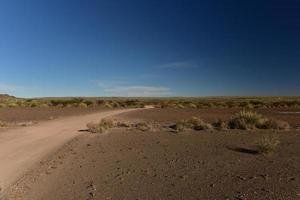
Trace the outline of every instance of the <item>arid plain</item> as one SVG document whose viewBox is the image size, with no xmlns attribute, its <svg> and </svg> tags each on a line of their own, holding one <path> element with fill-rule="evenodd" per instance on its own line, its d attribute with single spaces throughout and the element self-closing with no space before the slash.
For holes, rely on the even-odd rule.
<svg viewBox="0 0 300 200">
<path fill-rule="evenodd" d="M 1 198 L 8 199 L 155 199 L 300 199 L 300 101 L 298 97 L 238 97 L 182 98 L 99 98 L 19 99 L 4 95 L 0 99 L 0 124 L 0 149 L 2 172 L 0 172 Z M 7 156 L 6 151 L 19 150 Z M 20 142 L 15 144 L 8 143 L 9 140 Z M 15 176 L 6 176 L 10 171 Z M 20 159 L 18 163 L 15 158 Z"/>
</svg>

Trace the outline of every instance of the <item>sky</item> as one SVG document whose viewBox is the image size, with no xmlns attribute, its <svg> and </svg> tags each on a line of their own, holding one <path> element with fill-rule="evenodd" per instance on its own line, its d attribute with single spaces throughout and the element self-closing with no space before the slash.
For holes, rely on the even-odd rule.
<svg viewBox="0 0 300 200">
<path fill-rule="evenodd" d="M 61 96 L 230 96 L 257 95 L 261 96 L 274 95 L 300 95 L 300 1 L 295 0 L 151 0 L 13 0 L 0 0 L 0 92 L 22 97 Z"/>
</svg>

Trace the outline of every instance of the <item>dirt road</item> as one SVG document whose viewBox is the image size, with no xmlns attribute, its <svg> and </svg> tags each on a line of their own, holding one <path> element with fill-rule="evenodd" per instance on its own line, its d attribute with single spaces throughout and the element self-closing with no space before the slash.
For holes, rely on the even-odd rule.
<svg viewBox="0 0 300 200">
<path fill-rule="evenodd" d="M 123 110 L 105 111 L 100 113 L 63 118 L 51 121 L 43 122 L 34 126 L 14 129 L 0 133 L 0 197 L 3 192 L 20 177 L 29 170 L 42 159 L 42 158 L 55 151 L 64 144 L 79 134 L 79 130 L 85 128 L 87 123 L 94 121 L 96 122 L 103 118 L 135 110 L 137 109 L 121 109 Z"/>
</svg>

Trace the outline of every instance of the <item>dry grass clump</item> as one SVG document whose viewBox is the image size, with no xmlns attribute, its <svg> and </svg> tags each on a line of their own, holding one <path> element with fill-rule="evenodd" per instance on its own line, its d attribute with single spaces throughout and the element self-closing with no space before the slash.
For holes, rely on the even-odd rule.
<svg viewBox="0 0 300 200">
<path fill-rule="evenodd" d="M 174 125 L 170 126 L 170 128 L 175 129 L 177 131 L 182 131 L 186 129 L 201 130 L 203 130 L 212 129 L 212 125 L 208 123 L 206 123 L 201 119 L 196 117 L 192 117 L 191 119 L 186 120 L 182 120 L 178 122 Z"/>
<path fill-rule="evenodd" d="M 87 124 L 88 131 L 92 133 L 103 133 L 111 128 L 115 127 L 114 126 L 114 124 L 112 120 L 107 119 L 103 119 L 99 122 L 101 123 L 94 123 L 92 122 Z"/>
<path fill-rule="evenodd" d="M 50 106 L 46 103 L 41 104 L 39 107 L 42 108 L 48 108 Z"/>
<path fill-rule="evenodd" d="M 257 144 L 256 146 L 258 153 L 263 154 L 268 154 L 274 152 L 278 147 L 280 143 L 279 137 L 276 135 L 267 135 L 269 136 L 264 136 Z"/>
<path fill-rule="evenodd" d="M 152 123 L 148 122 L 131 122 L 133 123 L 127 122 L 120 122 L 120 121 L 116 123 L 115 126 L 121 128 L 127 128 L 139 130 L 145 132 L 149 131 L 153 131 L 154 126 L 153 125 Z"/>
<path fill-rule="evenodd" d="M 228 123 L 224 121 L 219 119 L 220 120 L 216 120 L 212 125 L 214 125 L 212 126 L 219 130 L 224 130 L 228 128 Z"/>
<path fill-rule="evenodd" d="M 139 130 L 145 132 L 154 130 L 154 125 L 153 127 L 152 123 L 142 122 L 135 122 L 129 123 L 131 122 L 114 121 L 109 119 L 102 119 L 100 123 L 89 123 L 87 124 L 88 132 L 95 133 L 102 133 L 112 128 L 127 128 Z"/>
<path fill-rule="evenodd" d="M 0 108 L 4 108 L 8 106 L 7 105 L 3 103 L 0 103 Z"/>
<path fill-rule="evenodd" d="M 291 129 L 290 128 L 290 127 L 289 123 L 281 120 L 269 119 L 268 119 L 264 120 L 264 121 L 259 128 L 266 129 L 285 130 Z"/>
<path fill-rule="evenodd" d="M 78 104 L 78 107 L 83 108 L 88 108 L 88 105 L 85 103 L 82 102 Z"/>
<path fill-rule="evenodd" d="M 7 127 L 8 125 L 6 122 L 2 121 L 0 121 L 0 127 Z"/>
<path fill-rule="evenodd" d="M 251 111 L 242 111 L 238 113 L 233 117 L 232 117 L 228 124 L 228 127 L 232 129 L 243 129 L 245 130 L 258 128 L 259 129 L 271 129 L 282 130 L 286 130 L 290 128 L 289 123 L 284 121 L 271 119 L 264 118 L 263 116 L 255 112 Z"/>
<path fill-rule="evenodd" d="M 245 129 L 243 130 L 250 129 L 259 128 L 264 121 L 264 118 L 259 114 L 255 112 L 251 111 L 242 111 L 238 113 L 233 117 L 232 117 L 228 124 L 228 127 L 232 129 Z"/>
<path fill-rule="evenodd" d="M 116 124 L 117 127 L 122 128 L 130 128 L 131 126 L 132 125 L 128 122 L 120 121 L 119 120 Z"/>
<path fill-rule="evenodd" d="M 58 99 L 50 100 L 50 104 L 53 106 L 62 107 L 88 107 L 93 105 L 93 102 L 91 101 L 80 98 L 73 98 L 71 99 Z"/>
<path fill-rule="evenodd" d="M 144 122 L 139 122 L 134 124 L 133 123 L 133 127 L 137 129 L 138 130 L 145 132 L 147 131 L 151 131 L 153 127 L 148 123 Z"/>
</svg>

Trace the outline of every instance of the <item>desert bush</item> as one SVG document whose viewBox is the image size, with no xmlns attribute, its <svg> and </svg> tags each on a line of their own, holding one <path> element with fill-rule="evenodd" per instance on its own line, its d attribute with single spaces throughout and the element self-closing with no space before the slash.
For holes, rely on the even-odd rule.
<svg viewBox="0 0 300 200">
<path fill-rule="evenodd" d="M 186 107 L 182 104 L 177 104 L 172 107 L 175 107 L 181 109 L 185 108 Z"/>
<path fill-rule="evenodd" d="M 14 103 L 10 103 L 9 102 L 8 107 L 15 108 L 13 107 L 18 107 L 18 104 Z"/>
<path fill-rule="evenodd" d="M 0 108 L 4 108 L 8 106 L 7 105 L 3 103 L 1 103 L 0 106 Z"/>
<path fill-rule="evenodd" d="M 92 122 L 87 124 L 88 131 L 92 133 L 103 133 L 111 128 L 113 128 L 114 124 L 112 120 L 107 119 L 103 119 L 99 122 L 101 123 L 94 123 Z"/>
<path fill-rule="evenodd" d="M 38 107 L 44 108 L 48 108 L 49 106 L 49 105 L 45 103 L 43 104 L 42 104 Z"/>
<path fill-rule="evenodd" d="M 197 105 L 193 103 L 189 103 L 188 106 L 190 108 L 197 108 Z"/>
<path fill-rule="evenodd" d="M 225 102 L 225 103 L 228 108 L 232 108 L 237 107 L 235 103 L 236 102 L 230 101 L 229 101 Z"/>
<path fill-rule="evenodd" d="M 240 102 L 239 107 L 246 109 L 252 109 L 253 107 L 253 106 L 250 102 L 246 101 L 247 102 Z"/>
<path fill-rule="evenodd" d="M 125 107 L 134 107 L 138 106 L 140 102 L 138 101 L 140 100 L 126 100 L 124 103 Z"/>
<path fill-rule="evenodd" d="M 106 102 L 103 100 L 98 100 L 96 101 L 97 105 L 102 105 Z"/>
<path fill-rule="evenodd" d="M 0 120 L 0 127 L 7 127 L 9 125 L 5 122 Z"/>
<path fill-rule="evenodd" d="M 116 124 L 117 127 L 123 128 L 127 128 L 131 127 L 131 124 L 127 122 L 122 122 L 118 121 Z"/>
<path fill-rule="evenodd" d="M 238 113 L 233 117 L 231 118 L 228 124 L 228 127 L 232 129 L 253 129 L 259 127 L 260 127 L 264 120 L 264 118 L 259 114 L 255 112 L 249 111 L 242 111 Z"/>
<path fill-rule="evenodd" d="M 284 121 L 265 118 L 261 115 L 251 111 L 241 111 L 231 118 L 228 124 L 228 127 L 232 129 L 245 129 L 243 130 L 250 129 L 256 129 L 254 128 L 263 129 L 267 129 L 286 130 L 290 128 L 290 127 L 289 123 Z"/>
<path fill-rule="evenodd" d="M 32 108 L 37 107 L 38 107 L 38 103 L 34 101 L 30 103 L 30 107 L 34 107 Z"/>
<path fill-rule="evenodd" d="M 78 107 L 83 108 L 88 108 L 88 105 L 87 104 L 82 102 L 83 103 L 78 104 Z"/>
<path fill-rule="evenodd" d="M 117 108 L 121 107 L 119 103 L 117 101 L 113 101 L 111 104 L 113 108 Z"/>
<path fill-rule="evenodd" d="M 182 131 L 186 129 L 200 130 L 204 130 L 211 129 L 212 127 L 212 125 L 208 123 L 205 123 L 202 119 L 195 117 L 190 118 L 192 119 L 185 120 L 181 120 L 174 125 L 170 126 L 170 128 L 175 129 L 177 131 Z"/>
<path fill-rule="evenodd" d="M 87 105 L 88 107 L 93 105 L 93 102 L 91 101 L 86 100 L 81 103 L 83 103 Z"/>
<path fill-rule="evenodd" d="M 290 128 L 290 127 L 289 123 L 281 120 L 269 119 L 265 119 L 263 122 L 258 128 L 267 129 L 285 130 L 291 129 Z"/>
<path fill-rule="evenodd" d="M 279 137 L 276 135 L 269 135 L 267 136 L 263 136 L 261 140 L 256 145 L 258 153 L 263 154 L 267 154 L 276 151 L 280 143 Z"/>
<path fill-rule="evenodd" d="M 202 130 L 211 129 L 212 127 L 212 125 L 208 123 L 205 123 L 202 119 L 195 117 L 190 118 L 192 119 L 187 120 L 187 122 L 192 129 L 197 130 Z"/>
<path fill-rule="evenodd" d="M 134 123 L 134 128 L 138 129 L 139 130 L 144 132 L 152 130 L 152 126 L 149 124 L 145 122 L 139 122 L 135 124 Z"/>
<path fill-rule="evenodd" d="M 175 124 L 170 126 L 170 128 L 174 129 L 176 131 L 180 132 L 185 130 L 186 129 L 185 120 L 182 120 L 175 123 Z"/>
<path fill-rule="evenodd" d="M 74 98 L 72 99 L 59 99 L 51 100 L 50 103 L 54 106 L 58 106 L 67 107 L 69 105 L 72 107 L 80 104 L 81 103 L 85 103 L 85 101 L 83 99 L 79 98 Z"/>
<path fill-rule="evenodd" d="M 224 130 L 228 128 L 228 126 L 227 122 L 223 121 L 219 119 L 220 120 L 216 120 L 212 125 L 214 125 L 212 126 L 219 130 Z"/>
<path fill-rule="evenodd" d="M 113 105 L 109 104 L 111 103 L 105 102 L 107 103 L 103 104 L 103 107 L 106 108 L 113 108 Z"/>
<path fill-rule="evenodd" d="M 102 130 L 99 128 L 99 124 L 92 122 L 91 122 L 87 124 L 87 130 L 92 133 L 98 133 Z"/>
</svg>

